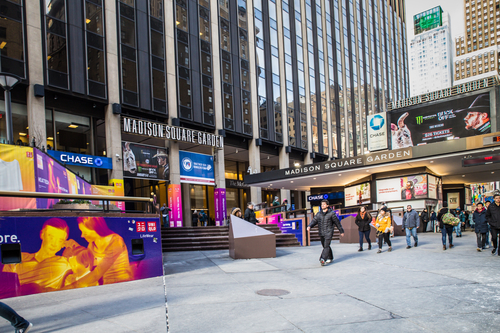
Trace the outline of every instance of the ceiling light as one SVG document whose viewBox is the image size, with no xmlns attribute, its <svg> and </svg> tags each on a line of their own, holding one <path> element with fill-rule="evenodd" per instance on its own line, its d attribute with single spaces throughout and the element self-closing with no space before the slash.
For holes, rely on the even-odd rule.
<svg viewBox="0 0 500 333">
<path fill-rule="evenodd" d="M 300 167 L 300 163 L 296 162 L 294 164 L 295 167 Z"/>
<path fill-rule="evenodd" d="M 312 179 L 316 180 L 318 178 L 315 177 Z"/>
<path fill-rule="evenodd" d="M 268 185 L 271 186 L 272 186 L 272 184 Z"/>
<path fill-rule="evenodd" d="M 491 174 L 494 174 L 494 171 L 492 171 Z"/>
<path fill-rule="evenodd" d="M 19 135 L 22 136 L 27 136 L 27 133 L 25 133 L 19 132 Z"/>
<path fill-rule="evenodd" d="M 86 23 L 88 24 L 92 21 L 90 19 L 86 19 Z"/>
<path fill-rule="evenodd" d="M 291 181 L 292 184 L 294 181 Z"/>
<path fill-rule="evenodd" d="M 465 177 L 465 175 L 462 175 L 462 177 Z"/>
<path fill-rule="evenodd" d="M 338 176 L 342 176 L 342 174 L 338 174 Z"/>
<path fill-rule="evenodd" d="M 270 156 L 267 156 L 267 159 L 270 159 Z"/>
<path fill-rule="evenodd" d="M 53 137 L 47 137 L 48 142 L 49 141 L 53 141 Z"/>
<path fill-rule="evenodd" d="M 366 170 L 366 172 L 370 172 L 370 170 Z"/>
<path fill-rule="evenodd" d="M 435 162 L 434 161 L 430 161 L 431 164 Z"/>
<path fill-rule="evenodd" d="M 0 49 L 4 49 L 4 48 L 7 43 L 4 41 L 0 44 Z"/>
<path fill-rule="evenodd" d="M 72 124 L 71 123 L 68 127 L 73 129 L 78 128 L 78 125 Z"/>
<path fill-rule="evenodd" d="M 295 188 L 295 192 L 297 189 L 298 188 Z"/>
<path fill-rule="evenodd" d="M 237 148 L 235 151 L 236 154 L 239 152 Z"/>
</svg>

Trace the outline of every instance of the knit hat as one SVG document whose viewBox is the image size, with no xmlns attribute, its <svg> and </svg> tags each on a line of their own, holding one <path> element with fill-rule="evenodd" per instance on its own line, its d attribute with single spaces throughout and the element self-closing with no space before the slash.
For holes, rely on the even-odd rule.
<svg viewBox="0 0 500 333">
<path fill-rule="evenodd" d="M 237 207 L 234 207 L 231 211 L 231 215 L 235 215 L 236 217 L 237 212 L 241 212 L 241 209 Z"/>
<path fill-rule="evenodd" d="M 386 208 L 385 206 L 380 209 L 380 210 L 386 212 L 388 211 L 387 206 Z"/>
</svg>

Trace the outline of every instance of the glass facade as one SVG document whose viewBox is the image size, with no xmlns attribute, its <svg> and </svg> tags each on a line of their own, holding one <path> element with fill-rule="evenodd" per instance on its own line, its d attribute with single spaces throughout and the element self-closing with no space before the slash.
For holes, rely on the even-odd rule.
<svg viewBox="0 0 500 333">
<path fill-rule="evenodd" d="M 102 98 L 106 98 L 106 66 L 105 47 L 104 22 L 104 14 L 102 4 L 102 0 L 85 0 L 85 19 L 87 50 L 87 90 L 88 94 L 94 96 Z"/>
<path fill-rule="evenodd" d="M 1 72 L 14 74 L 22 78 L 26 78 L 25 60 L 24 31 L 24 0 L 12 1 L 5 1 L 1 1 L 2 10 L 0 12 L 0 46 L 1 68 Z"/>
<path fill-rule="evenodd" d="M 166 113 L 167 109 L 166 104 L 166 64 L 165 47 L 164 24 L 164 15 L 163 0 L 149 0 L 149 16 L 150 38 L 150 50 L 151 72 L 151 86 L 152 110 L 157 112 Z"/>
<path fill-rule="evenodd" d="M 69 85 L 68 78 L 67 36 L 66 7 L 66 0 L 44 0 L 46 39 L 46 63 L 48 84 L 59 88 L 68 89 Z"/>
</svg>

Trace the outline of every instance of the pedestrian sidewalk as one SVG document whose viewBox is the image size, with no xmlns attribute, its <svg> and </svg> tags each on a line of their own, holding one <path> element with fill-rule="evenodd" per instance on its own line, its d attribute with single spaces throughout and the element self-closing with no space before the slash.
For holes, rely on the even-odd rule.
<svg viewBox="0 0 500 333">
<path fill-rule="evenodd" d="M 419 234 L 419 247 L 406 250 L 405 237 L 393 238 L 393 251 L 376 254 L 377 245 L 370 251 L 357 252 L 358 244 L 332 244 L 335 262 L 322 268 L 318 261 L 321 249 L 318 242 L 309 247 L 279 248 L 275 259 L 232 260 L 227 250 L 168 253 L 164 255 L 165 279 L 167 292 L 169 331 L 174 333 L 207 332 L 453 332 L 497 332 L 500 325 L 500 283 L 498 279 L 500 271 L 500 257 L 491 255 L 490 251 L 476 252 L 475 233 L 464 232 L 463 237 L 454 239 L 455 249 L 442 251 L 441 234 Z M 165 291 L 162 277 L 111 285 L 27 296 L 3 300 L 36 326 L 31 332 L 166 332 Z M 289 293 L 281 296 L 262 296 L 256 293 L 267 289 L 282 290 Z M 0 318 L 0 332 L 13 332 L 8 323 Z"/>
</svg>

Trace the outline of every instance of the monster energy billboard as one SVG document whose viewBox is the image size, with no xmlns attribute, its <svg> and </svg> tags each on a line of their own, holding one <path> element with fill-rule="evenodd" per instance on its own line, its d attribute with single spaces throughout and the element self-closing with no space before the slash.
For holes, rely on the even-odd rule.
<svg viewBox="0 0 500 333">
<path fill-rule="evenodd" d="M 440 6 L 435 7 L 429 10 L 418 14 L 414 16 L 414 34 L 417 35 L 423 32 L 433 29 L 437 27 L 442 26 L 442 10 Z"/>
<path fill-rule="evenodd" d="M 491 133 L 490 108 L 490 99 L 489 92 L 477 94 L 427 106 L 399 109 L 396 111 L 389 112 L 391 131 L 391 135 L 392 149 L 396 149 L 461 138 L 488 133 Z"/>
</svg>

